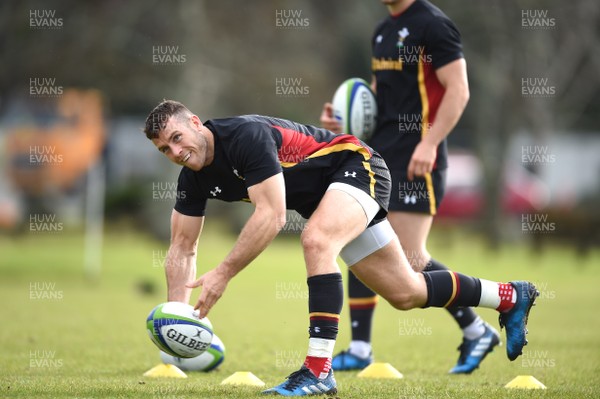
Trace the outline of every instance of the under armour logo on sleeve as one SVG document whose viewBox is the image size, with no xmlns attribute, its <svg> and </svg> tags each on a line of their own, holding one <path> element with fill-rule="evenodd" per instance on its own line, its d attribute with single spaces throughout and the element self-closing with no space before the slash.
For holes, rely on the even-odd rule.
<svg viewBox="0 0 600 399">
<path fill-rule="evenodd" d="M 351 177 L 355 178 L 356 176 L 356 172 L 353 172 L 351 173 L 347 171 L 345 171 L 344 177 Z"/>
<path fill-rule="evenodd" d="M 217 185 L 213 191 L 210 191 L 210 194 L 214 197 L 216 197 L 219 193 L 223 192 L 222 191 Z"/>
</svg>

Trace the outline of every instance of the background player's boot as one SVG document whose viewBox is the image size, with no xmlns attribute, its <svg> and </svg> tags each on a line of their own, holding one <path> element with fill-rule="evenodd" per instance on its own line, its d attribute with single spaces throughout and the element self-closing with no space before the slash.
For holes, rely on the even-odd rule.
<svg viewBox="0 0 600 399">
<path fill-rule="evenodd" d="M 479 367 L 480 364 L 488 354 L 492 352 L 494 347 L 500 343 L 500 338 L 498 332 L 492 327 L 488 323 L 484 323 L 485 332 L 481 337 L 471 340 L 464 338 L 462 343 L 459 347 L 460 355 L 457 364 L 448 372 L 451 374 L 469 374 Z"/>
<path fill-rule="evenodd" d="M 337 392 L 337 384 L 333 375 L 333 370 L 330 370 L 326 378 L 322 379 L 317 378 L 309 369 L 303 366 L 298 370 L 288 376 L 286 380 L 281 384 L 261 392 L 264 394 L 270 395 L 293 396 L 324 395 L 335 395 Z"/>
<path fill-rule="evenodd" d="M 332 369 L 336 371 L 340 371 L 361 370 L 369 365 L 373 362 L 373 356 L 371 352 L 367 358 L 362 358 L 357 356 L 353 354 L 348 351 L 342 351 L 334 356 L 332 360 Z"/>
<path fill-rule="evenodd" d="M 515 289 L 517 300 L 513 307 L 510 311 L 499 315 L 500 328 L 506 327 L 506 346 L 508 358 L 512 361 L 522 354 L 522 349 L 527 343 L 526 337 L 528 316 L 531 308 L 534 304 L 535 300 L 540 293 L 533 284 L 524 281 L 509 282 Z"/>
</svg>

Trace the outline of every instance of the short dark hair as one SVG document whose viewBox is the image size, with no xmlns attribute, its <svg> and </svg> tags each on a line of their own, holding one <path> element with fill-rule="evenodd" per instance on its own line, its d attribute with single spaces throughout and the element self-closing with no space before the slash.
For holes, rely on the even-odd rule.
<svg viewBox="0 0 600 399">
<path fill-rule="evenodd" d="M 144 131 L 148 139 L 152 139 L 157 138 L 160 132 L 165 128 L 167 123 L 172 116 L 185 116 L 192 115 L 188 108 L 181 103 L 173 100 L 164 100 L 152 110 L 146 119 Z"/>
</svg>

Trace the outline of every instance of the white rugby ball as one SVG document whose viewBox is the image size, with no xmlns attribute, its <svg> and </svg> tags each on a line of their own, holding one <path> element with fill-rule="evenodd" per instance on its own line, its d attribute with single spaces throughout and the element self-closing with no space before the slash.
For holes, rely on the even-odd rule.
<svg viewBox="0 0 600 399">
<path fill-rule="evenodd" d="M 343 133 L 351 134 L 364 141 L 368 140 L 376 127 L 377 107 L 376 98 L 369 85 L 365 80 L 358 78 L 352 78 L 343 82 L 338 88 L 335 93 L 332 101 L 334 118 L 341 124 Z"/>
<path fill-rule="evenodd" d="M 198 313 L 191 305 L 179 302 L 167 302 L 157 306 L 152 310 L 147 318 L 146 327 L 151 340 L 154 342 L 159 349 L 173 356 L 188 358 L 192 358 L 200 355 L 206 351 L 210 346 L 213 336 L 212 325 L 207 318 L 198 319 Z"/>
<path fill-rule="evenodd" d="M 160 357 L 162 362 L 166 364 L 172 364 L 184 371 L 199 371 L 208 372 L 219 366 L 225 360 L 225 347 L 223 343 L 217 335 L 213 333 L 213 338 L 210 347 L 203 353 L 193 358 L 183 358 L 170 355 L 160 350 Z"/>
</svg>

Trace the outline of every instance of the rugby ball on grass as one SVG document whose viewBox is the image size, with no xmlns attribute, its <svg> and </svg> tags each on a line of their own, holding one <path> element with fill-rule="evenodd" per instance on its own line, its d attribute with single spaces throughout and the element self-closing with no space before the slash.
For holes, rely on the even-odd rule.
<svg viewBox="0 0 600 399">
<path fill-rule="evenodd" d="M 171 364 L 176 366 L 183 371 L 197 371 L 208 372 L 216 368 L 224 361 L 225 355 L 225 347 L 223 343 L 216 334 L 213 333 L 212 341 L 209 348 L 203 353 L 193 358 L 183 358 L 170 355 L 162 351 L 160 353 L 161 361 L 166 364 Z"/>
<path fill-rule="evenodd" d="M 376 127 L 377 107 L 376 98 L 369 85 L 365 80 L 358 78 L 352 78 L 345 81 L 339 86 L 334 95 L 332 103 L 333 109 L 333 116 L 341 124 L 343 133 L 351 134 L 364 141 L 368 140 Z"/>
<path fill-rule="evenodd" d="M 161 350 L 173 356 L 184 358 L 192 358 L 200 355 L 206 351 L 210 346 L 213 338 L 212 325 L 207 318 L 199 319 L 198 314 L 191 305 L 179 302 L 167 302 L 157 306 L 152 310 L 147 318 L 146 327 L 150 338 L 155 345 Z"/>
</svg>

